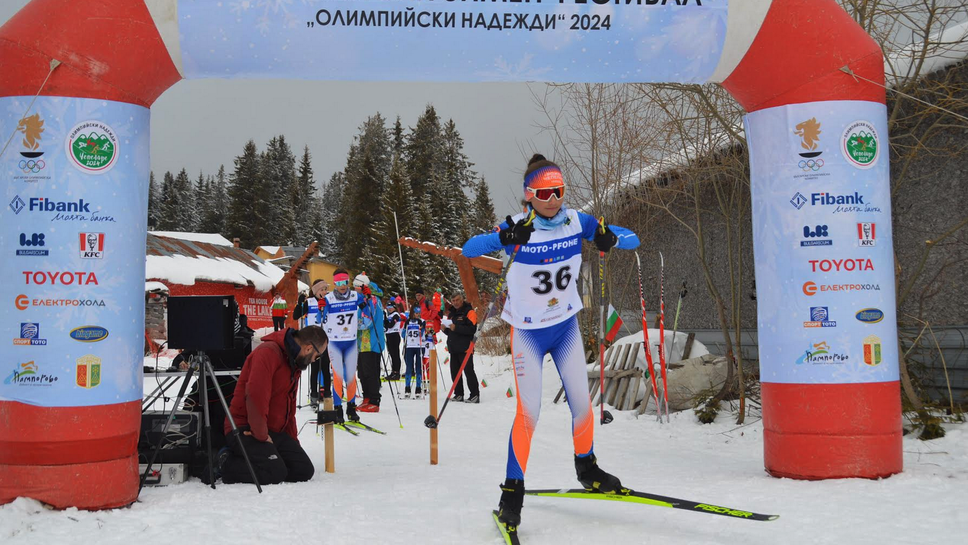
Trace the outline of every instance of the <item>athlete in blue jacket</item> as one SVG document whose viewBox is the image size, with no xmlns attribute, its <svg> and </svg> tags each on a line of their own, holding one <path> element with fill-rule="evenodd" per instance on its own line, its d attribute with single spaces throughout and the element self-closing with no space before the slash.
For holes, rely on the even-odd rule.
<svg viewBox="0 0 968 545">
<path fill-rule="evenodd" d="M 464 245 L 463 254 L 469 259 L 503 249 L 509 256 L 519 248 L 507 273 L 508 296 L 501 317 L 511 325 L 511 347 L 518 395 L 517 410 L 510 434 L 507 469 L 499 507 L 499 519 L 511 528 L 520 524 L 524 492 L 524 476 L 532 438 L 540 412 L 542 362 L 546 353 L 551 355 L 561 378 L 572 415 L 574 451 L 578 479 L 585 488 L 609 494 L 622 490 L 620 479 L 599 469 L 593 450 L 594 419 L 587 384 L 587 374 L 581 337 L 576 314 L 583 307 L 576 283 L 581 267 L 581 239 L 593 241 L 600 251 L 608 251 L 613 247 L 632 250 L 639 245 L 638 237 L 628 229 L 601 224 L 592 216 L 562 207 L 565 186 L 560 168 L 540 155 L 534 155 L 524 176 L 524 191 L 529 210 L 505 221 L 497 232 L 475 236 Z"/>
</svg>

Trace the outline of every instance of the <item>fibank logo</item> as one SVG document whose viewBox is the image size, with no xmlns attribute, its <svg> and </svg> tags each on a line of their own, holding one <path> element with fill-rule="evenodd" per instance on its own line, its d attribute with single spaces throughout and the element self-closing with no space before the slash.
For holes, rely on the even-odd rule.
<svg viewBox="0 0 968 545">
<path fill-rule="evenodd" d="M 789 202 L 798 210 L 802 208 L 808 201 L 800 192 L 797 192 Z"/>
<path fill-rule="evenodd" d="M 829 239 L 828 225 L 817 225 L 813 226 L 803 226 L 803 237 L 807 240 L 802 240 L 800 243 L 801 247 L 826 246 L 831 246 L 833 241 Z"/>
<path fill-rule="evenodd" d="M 21 248 L 16 251 L 16 256 L 45 256 L 49 255 L 49 251 L 45 249 L 39 249 L 45 246 L 45 234 L 41 233 L 33 233 L 29 236 L 25 233 L 20 233 L 19 240 L 19 244 Z"/>
</svg>

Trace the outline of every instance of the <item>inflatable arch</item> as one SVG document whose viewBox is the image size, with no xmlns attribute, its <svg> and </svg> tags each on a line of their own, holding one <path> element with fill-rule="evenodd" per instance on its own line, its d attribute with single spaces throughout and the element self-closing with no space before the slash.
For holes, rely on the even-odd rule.
<svg viewBox="0 0 968 545">
<path fill-rule="evenodd" d="M 0 219 L 3 280 L 0 290 L 0 330 L 6 331 L 0 364 L 0 504 L 25 495 L 59 507 L 106 508 L 133 503 L 138 491 L 136 448 L 142 388 L 143 292 L 149 146 L 149 108 L 159 95 L 183 78 L 217 77 L 450 81 L 720 82 L 745 108 L 750 157 L 764 426 L 764 463 L 770 475 L 809 479 L 888 476 L 902 470 L 901 431 L 885 99 L 884 87 L 850 77 L 841 67 L 879 84 L 884 82 L 882 52 L 833 0 L 446 0 L 307 0 L 302 2 L 186 0 L 34 0 L 0 28 L 0 134 L 11 139 L 0 160 L 5 193 Z"/>
</svg>

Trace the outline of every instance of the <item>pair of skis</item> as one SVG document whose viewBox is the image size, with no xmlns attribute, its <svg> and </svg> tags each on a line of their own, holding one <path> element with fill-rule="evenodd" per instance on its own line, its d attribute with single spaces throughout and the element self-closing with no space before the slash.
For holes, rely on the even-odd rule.
<svg viewBox="0 0 968 545">
<path fill-rule="evenodd" d="M 642 504 L 684 510 L 701 513 L 723 516 L 736 519 L 758 521 L 772 521 L 778 519 L 780 515 L 763 514 L 734 508 L 635 491 L 628 489 L 623 489 L 619 492 L 614 494 L 608 494 L 582 489 L 536 489 L 524 491 L 526 495 L 546 497 L 600 500 Z M 517 527 L 509 527 L 498 519 L 498 511 L 493 511 L 492 516 L 507 545 L 520 545 Z"/>
<path fill-rule="evenodd" d="M 342 423 L 335 423 L 333 424 L 336 428 L 349 433 L 355 436 L 359 436 L 360 434 L 359 430 L 369 431 L 377 434 L 386 435 L 386 432 L 380 430 L 368 425 L 355 421 L 345 421 Z"/>
</svg>

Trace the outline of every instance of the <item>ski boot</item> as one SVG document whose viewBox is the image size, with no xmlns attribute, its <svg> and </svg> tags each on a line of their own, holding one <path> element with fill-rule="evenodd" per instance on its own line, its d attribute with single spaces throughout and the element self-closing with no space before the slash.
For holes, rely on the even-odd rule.
<svg viewBox="0 0 968 545">
<path fill-rule="evenodd" d="M 516 530 L 517 526 L 521 524 L 521 511 L 523 504 L 525 487 L 524 486 L 524 481 L 520 479 L 506 479 L 505 483 L 500 486 L 502 493 L 499 505 L 498 520 L 506 525 L 509 530 Z"/>
<path fill-rule="evenodd" d="M 423 399 L 421 387 L 419 386 L 417 386 L 415 390 L 415 398 L 418 398 Z"/>
<path fill-rule="evenodd" d="M 623 488 L 620 481 L 617 477 L 602 470 L 597 464 L 597 459 L 593 453 L 583 457 L 575 455 L 575 463 L 578 480 L 586 490 L 608 494 L 615 494 L 620 492 Z"/>
<path fill-rule="evenodd" d="M 347 403 L 346 418 L 350 421 L 359 423 L 360 419 L 357 413 L 357 408 L 355 403 Z"/>
<path fill-rule="evenodd" d="M 409 399 L 411 396 L 411 389 L 408 385 L 405 389 L 404 393 L 400 395 L 400 399 Z"/>
</svg>

